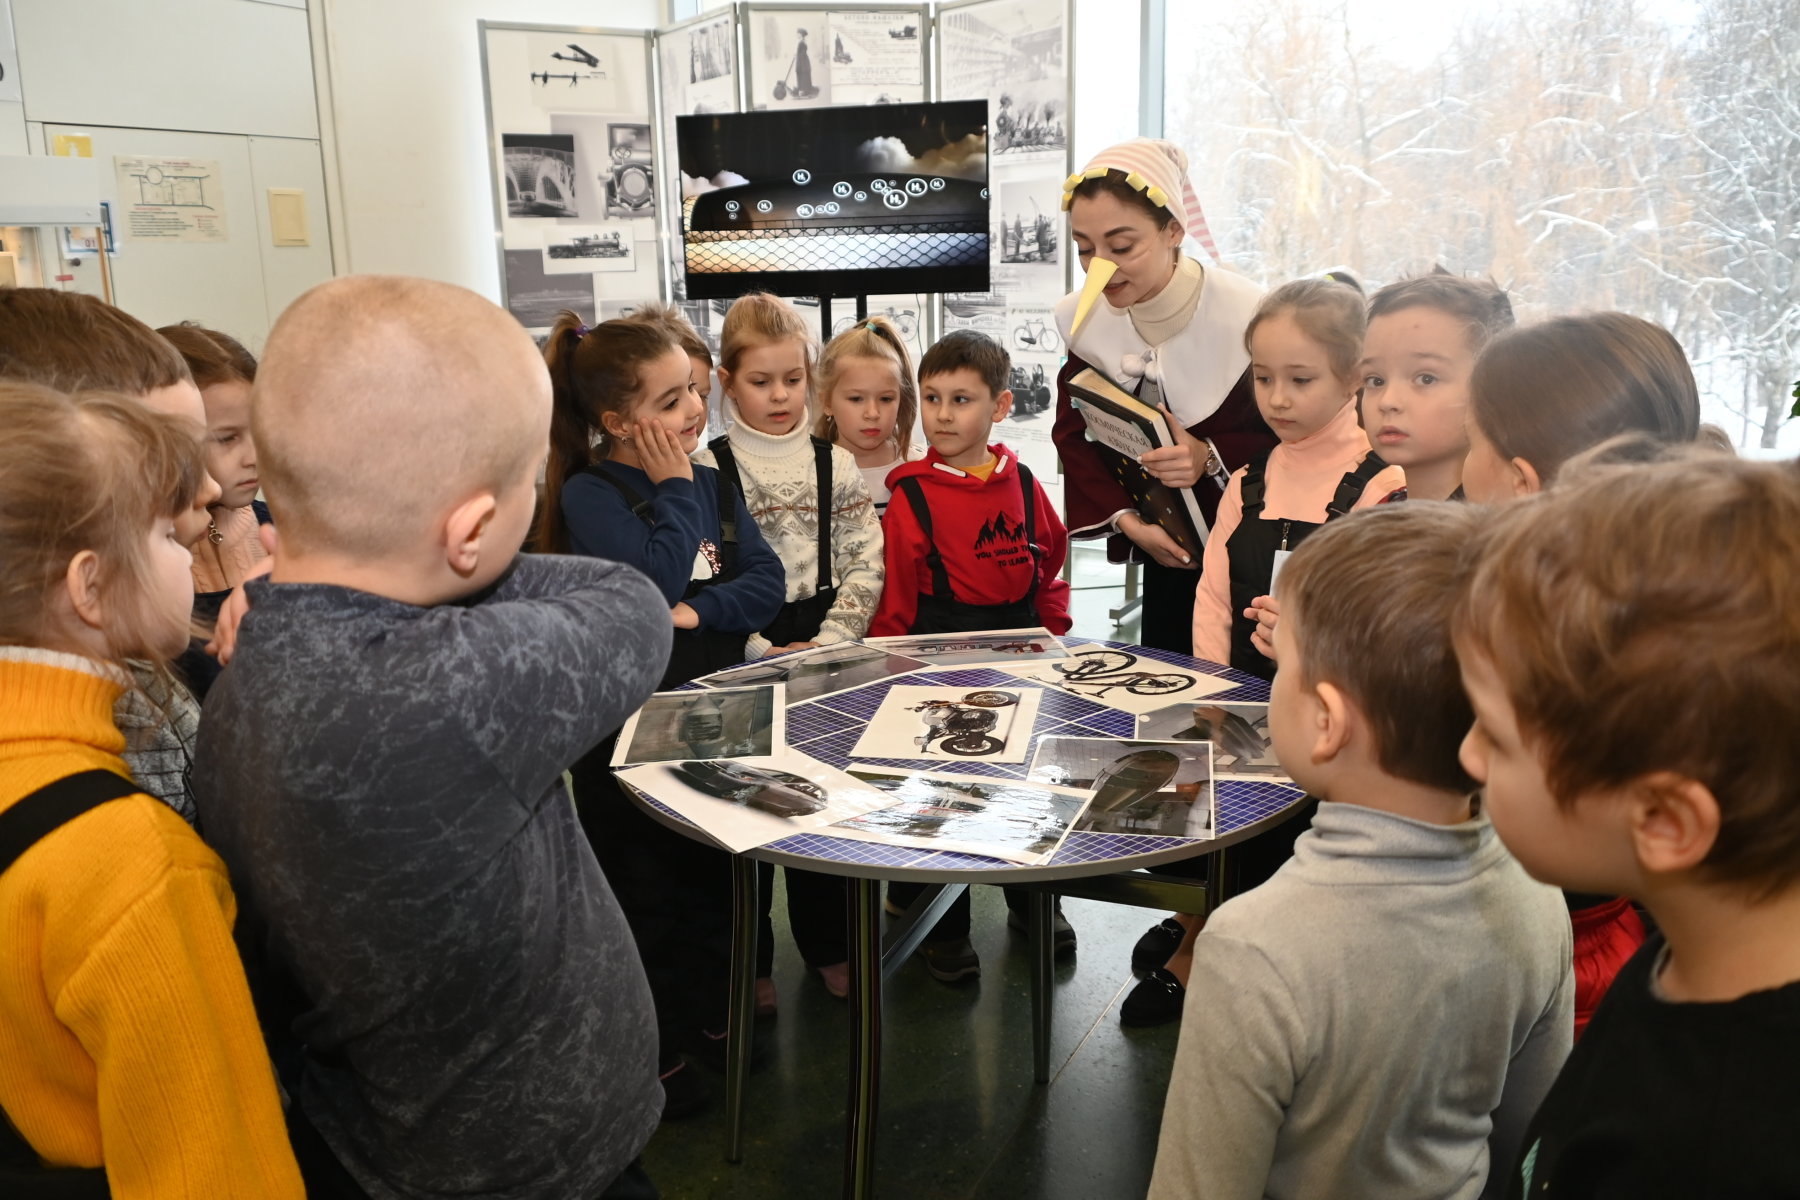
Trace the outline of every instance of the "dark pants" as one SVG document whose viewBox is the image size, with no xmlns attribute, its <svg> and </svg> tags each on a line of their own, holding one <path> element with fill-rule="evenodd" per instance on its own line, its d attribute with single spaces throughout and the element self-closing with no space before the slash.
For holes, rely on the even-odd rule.
<svg viewBox="0 0 1800 1200">
<path fill-rule="evenodd" d="M 624 794 L 606 763 L 612 752 L 611 738 L 572 768 L 577 810 L 585 833 L 631 927 L 650 986 L 658 1020 L 660 1068 L 666 1070 L 704 1033 L 721 1034 L 727 1029 L 733 896 L 731 858 L 726 852 L 674 832 L 643 813 Z"/>
<path fill-rule="evenodd" d="M 943 914 L 935 926 L 926 935 L 926 940 L 933 942 L 947 942 L 968 938 L 972 925 L 972 910 L 970 892 L 964 891 Z M 908 909 L 928 885 L 908 882 L 890 881 L 887 886 L 888 899 L 897 906 Z M 1027 919 L 1029 890 L 1004 886 L 1002 890 L 1007 907 L 1022 919 Z"/>
<path fill-rule="evenodd" d="M 844 963 L 848 954 L 848 880 L 843 877 L 785 867 L 789 928 L 805 963 L 812 968 Z M 759 866 L 760 894 L 760 925 L 757 950 L 757 977 L 766 979 L 772 975 L 775 946 L 772 913 L 775 865 L 762 862 Z"/>
<path fill-rule="evenodd" d="M 1193 610 L 1200 571 L 1170 568 L 1152 561 L 1142 564 L 1142 594 L 1140 643 L 1145 646 L 1191 655 L 1193 645 Z"/>
</svg>

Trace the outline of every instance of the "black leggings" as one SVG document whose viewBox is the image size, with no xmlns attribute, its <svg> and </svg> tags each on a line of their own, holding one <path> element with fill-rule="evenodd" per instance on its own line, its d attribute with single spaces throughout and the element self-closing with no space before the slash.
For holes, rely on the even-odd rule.
<svg viewBox="0 0 1800 1200">
<path fill-rule="evenodd" d="M 848 953 L 848 881 L 844 877 L 785 867 L 789 928 L 805 962 L 810 968 L 845 963 Z M 759 866 L 760 898 L 760 925 L 757 950 L 757 977 L 766 979 L 772 975 L 774 952 L 772 909 L 775 865 L 762 862 Z"/>
</svg>

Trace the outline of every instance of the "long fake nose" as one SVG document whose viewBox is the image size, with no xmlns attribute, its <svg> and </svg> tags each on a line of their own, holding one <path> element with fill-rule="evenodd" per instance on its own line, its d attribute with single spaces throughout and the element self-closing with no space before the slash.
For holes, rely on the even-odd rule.
<svg viewBox="0 0 1800 1200">
<path fill-rule="evenodd" d="M 1116 261 L 1095 256 L 1090 260 L 1085 282 L 1079 297 L 1070 330 L 1071 339 L 1079 333 L 1103 291 L 1118 269 Z"/>
</svg>

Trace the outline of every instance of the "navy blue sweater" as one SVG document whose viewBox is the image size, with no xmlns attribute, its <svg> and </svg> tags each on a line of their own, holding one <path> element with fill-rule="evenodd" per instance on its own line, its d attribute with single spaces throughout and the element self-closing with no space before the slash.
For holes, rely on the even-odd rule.
<svg viewBox="0 0 1800 1200">
<path fill-rule="evenodd" d="M 618 488 L 589 474 L 574 475 L 562 488 L 561 503 L 573 553 L 626 563 L 648 574 L 671 606 L 682 599 L 691 582 L 711 577 L 698 555 L 703 539 L 717 545 L 722 537 L 718 516 L 718 472 L 696 464 L 692 481 L 675 477 L 654 485 L 640 468 L 609 461 L 605 468 L 625 480 L 639 496 L 650 498 L 654 528 L 637 517 Z M 786 571 L 740 497 L 736 498 L 737 553 L 735 578 L 704 589 L 687 601 L 700 618 L 700 629 L 749 635 L 768 626 L 786 599 Z"/>
</svg>

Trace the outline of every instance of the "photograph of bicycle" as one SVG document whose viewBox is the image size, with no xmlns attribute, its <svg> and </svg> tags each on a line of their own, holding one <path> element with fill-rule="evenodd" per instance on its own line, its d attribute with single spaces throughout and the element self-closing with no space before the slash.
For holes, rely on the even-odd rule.
<svg viewBox="0 0 1800 1200">
<path fill-rule="evenodd" d="M 1153 712 L 1182 701 L 1201 699 L 1238 686 L 1230 680 L 1165 664 L 1149 657 L 1089 644 L 1072 649 L 1069 659 L 1007 669 L 1008 673 L 1065 691 L 1135 715 Z"/>
</svg>

